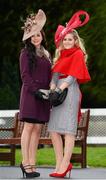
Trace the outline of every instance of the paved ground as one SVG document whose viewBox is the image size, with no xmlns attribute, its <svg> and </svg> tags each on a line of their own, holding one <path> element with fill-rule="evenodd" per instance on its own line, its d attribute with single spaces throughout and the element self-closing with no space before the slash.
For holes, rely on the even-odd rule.
<svg viewBox="0 0 106 180">
<path fill-rule="evenodd" d="M 92 168 L 80 169 L 76 169 L 76 168 L 72 170 L 71 177 L 70 179 L 73 180 L 86 180 L 90 179 L 91 180 L 96 180 L 94 179 L 100 180 L 104 179 L 106 180 L 106 168 Z M 0 180 L 3 179 L 7 180 L 11 179 L 15 180 L 19 179 L 23 179 L 22 177 L 22 173 L 19 167 L 0 167 Z M 48 167 L 43 168 L 39 167 L 38 169 L 37 167 L 37 172 L 38 170 L 41 174 L 42 175 L 38 178 L 34 178 L 34 179 L 43 180 L 48 180 L 57 179 L 57 178 L 50 178 L 49 176 L 49 172 L 50 174 L 53 170 L 52 166 L 51 168 L 46 168 Z M 62 178 L 58 178 L 59 179 L 57 180 L 62 180 Z M 67 176 L 65 179 L 69 179 Z"/>
</svg>

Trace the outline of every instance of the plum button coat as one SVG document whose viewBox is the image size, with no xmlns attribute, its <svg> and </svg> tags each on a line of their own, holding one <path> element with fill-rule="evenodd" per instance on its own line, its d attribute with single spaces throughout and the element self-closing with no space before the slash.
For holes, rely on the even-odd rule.
<svg viewBox="0 0 106 180">
<path fill-rule="evenodd" d="M 49 121 L 50 109 L 50 105 L 49 101 L 45 100 L 43 101 L 36 99 L 33 93 L 35 91 L 39 89 L 49 89 L 49 86 L 51 78 L 51 65 L 50 60 L 43 56 L 41 57 L 37 56 L 37 62 L 36 67 L 32 70 L 32 74 L 30 71 L 29 66 L 28 52 L 25 48 L 21 50 L 20 59 L 20 72 L 22 81 L 22 85 L 20 99 L 20 112 L 19 117 L 20 115 L 20 120 L 25 121 L 31 123 L 44 123 Z"/>
</svg>

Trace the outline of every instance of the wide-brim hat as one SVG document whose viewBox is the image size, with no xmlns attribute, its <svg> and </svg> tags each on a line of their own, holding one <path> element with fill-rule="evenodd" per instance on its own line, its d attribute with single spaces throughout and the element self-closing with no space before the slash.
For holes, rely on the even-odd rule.
<svg viewBox="0 0 106 180">
<path fill-rule="evenodd" d="M 27 39 L 41 31 L 43 27 L 45 24 L 46 20 L 46 16 L 43 10 L 39 9 L 37 14 L 33 15 L 29 15 L 31 16 L 27 18 L 25 24 L 24 22 L 24 27 L 22 27 L 24 30 L 24 32 L 22 40 L 23 41 L 27 40 Z"/>
<path fill-rule="evenodd" d="M 54 39 L 56 47 L 58 48 L 60 44 L 60 41 L 63 40 L 63 39 L 67 33 L 68 34 L 70 32 L 71 32 L 76 28 L 80 27 L 86 24 L 89 20 L 89 16 L 87 12 L 82 10 L 79 10 L 81 11 L 76 12 L 69 21 L 66 26 L 67 27 L 60 25 L 58 25 L 55 35 L 55 39 Z M 82 14 L 85 18 L 82 22 L 81 18 Z"/>
</svg>

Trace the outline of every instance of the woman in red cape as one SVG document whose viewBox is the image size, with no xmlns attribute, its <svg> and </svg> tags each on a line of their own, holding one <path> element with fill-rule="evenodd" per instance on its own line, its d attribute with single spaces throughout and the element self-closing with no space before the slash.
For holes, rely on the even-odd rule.
<svg viewBox="0 0 106 180">
<path fill-rule="evenodd" d="M 48 130 L 50 133 L 52 140 L 55 152 L 56 158 L 56 167 L 53 173 L 50 174 L 51 177 L 59 177 L 57 178 L 65 177 L 68 172 L 71 172 L 72 167 L 72 163 L 70 163 L 70 161 L 72 154 L 74 146 L 78 120 L 80 120 L 80 111 L 81 97 L 81 93 L 79 87 L 80 83 L 85 83 L 89 81 L 90 80 L 90 76 L 86 65 L 87 56 L 86 51 L 82 42 L 82 40 L 79 36 L 77 32 L 74 28 L 81 26 L 88 22 L 89 18 L 88 14 L 84 11 L 79 11 L 74 15 L 68 23 L 66 27 L 59 25 L 55 35 L 55 43 L 57 47 L 58 55 L 54 60 L 55 60 L 52 70 L 53 75 L 50 87 L 51 91 L 51 97 L 52 95 L 51 101 L 56 101 L 58 97 L 62 92 L 65 88 L 68 88 L 68 92 L 66 98 L 62 104 L 56 107 L 53 107 L 51 112 L 50 119 L 48 126 Z M 82 23 L 79 19 L 80 14 L 81 15 L 85 15 L 85 21 Z M 64 135 L 65 143 L 64 150 L 63 148 L 63 144 L 61 135 Z"/>
</svg>

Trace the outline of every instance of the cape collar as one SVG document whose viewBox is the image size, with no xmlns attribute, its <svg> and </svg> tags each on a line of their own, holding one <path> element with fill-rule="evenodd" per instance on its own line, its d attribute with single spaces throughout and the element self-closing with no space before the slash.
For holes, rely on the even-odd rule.
<svg viewBox="0 0 106 180">
<path fill-rule="evenodd" d="M 76 51 L 80 49 L 79 47 L 72 47 L 74 48 L 66 49 L 62 50 L 60 54 L 61 58 L 63 57 L 67 57 L 71 55 L 76 52 Z"/>
</svg>

